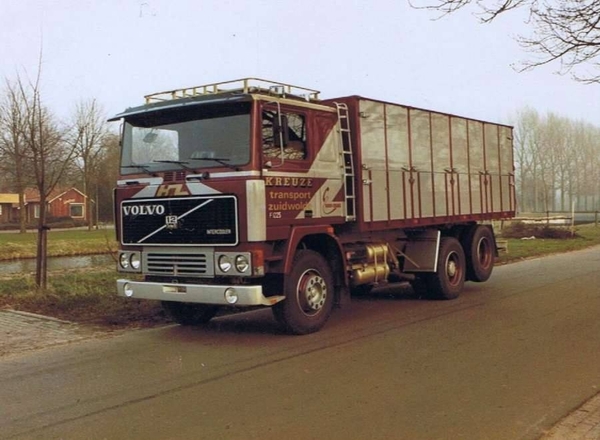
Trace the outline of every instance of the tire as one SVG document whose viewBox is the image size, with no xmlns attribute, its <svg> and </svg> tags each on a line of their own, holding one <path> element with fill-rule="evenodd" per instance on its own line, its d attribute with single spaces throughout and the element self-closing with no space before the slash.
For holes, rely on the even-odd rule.
<svg viewBox="0 0 600 440">
<path fill-rule="evenodd" d="M 466 274 L 466 262 L 464 251 L 458 240 L 452 237 L 442 237 L 440 245 L 437 268 L 435 273 L 428 274 L 425 278 L 426 284 L 427 296 L 436 299 L 450 300 L 458 297 L 464 286 Z"/>
<path fill-rule="evenodd" d="M 187 303 L 167 301 L 163 301 L 162 304 L 163 308 L 172 319 L 179 324 L 188 326 L 195 325 L 204 324 L 210 321 L 214 317 L 218 310 L 217 306 L 202 304 Z"/>
<path fill-rule="evenodd" d="M 284 285 L 284 291 L 285 299 L 273 307 L 273 313 L 277 321 L 281 323 L 289 333 L 300 335 L 316 332 L 324 326 L 331 314 L 334 302 L 334 292 L 333 279 L 330 268 L 326 260 L 319 253 L 309 250 L 299 250 L 295 256 L 291 273 L 286 279 Z"/>
<path fill-rule="evenodd" d="M 495 241 L 493 233 L 490 227 L 479 225 L 472 228 L 464 243 L 465 254 L 467 266 L 467 280 L 478 282 L 482 282 L 487 281 L 490 277 L 494 266 L 495 258 Z"/>
</svg>

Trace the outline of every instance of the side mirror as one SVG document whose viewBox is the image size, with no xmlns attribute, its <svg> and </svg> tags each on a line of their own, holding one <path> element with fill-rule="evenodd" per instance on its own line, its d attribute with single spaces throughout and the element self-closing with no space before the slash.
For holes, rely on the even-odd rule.
<svg viewBox="0 0 600 440">
<path fill-rule="evenodd" d="M 275 118 L 273 122 L 274 140 L 275 146 L 280 147 L 288 145 L 289 141 L 289 137 L 288 120 L 287 115 L 282 114 L 278 114 L 278 117 Z"/>
</svg>

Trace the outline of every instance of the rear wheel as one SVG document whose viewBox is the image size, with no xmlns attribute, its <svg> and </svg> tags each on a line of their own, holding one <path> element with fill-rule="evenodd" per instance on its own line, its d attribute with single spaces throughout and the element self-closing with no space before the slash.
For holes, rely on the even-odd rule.
<svg viewBox="0 0 600 440">
<path fill-rule="evenodd" d="M 490 227 L 479 225 L 473 228 L 464 242 L 465 253 L 467 266 L 467 279 L 476 282 L 483 282 L 489 279 L 493 269 L 495 257 L 495 243 L 494 236 Z"/>
<path fill-rule="evenodd" d="M 457 298 L 462 290 L 464 286 L 466 271 L 465 255 L 462 247 L 458 240 L 452 237 L 442 237 L 440 244 L 437 268 L 435 273 L 428 274 L 424 277 L 426 293 L 429 297 L 448 300 Z"/>
<path fill-rule="evenodd" d="M 326 260 L 319 253 L 309 250 L 301 250 L 296 255 L 291 273 L 286 279 L 284 289 L 285 299 L 273 307 L 274 316 L 285 327 L 288 332 L 295 334 L 306 334 L 315 332 L 322 328 L 330 316 L 333 307 L 334 297 L 333 279 L 330 268 Z"/>
<path fill-rule="evenodd" d="M 170 317 L 179 324 L 184 325 L 197 325 L 206 323 L 214 317 L 218 310 L 217 306 L 202 304 L 187 303 L 167 301 L 163 301 L 162 306 Z"/>
</svg>

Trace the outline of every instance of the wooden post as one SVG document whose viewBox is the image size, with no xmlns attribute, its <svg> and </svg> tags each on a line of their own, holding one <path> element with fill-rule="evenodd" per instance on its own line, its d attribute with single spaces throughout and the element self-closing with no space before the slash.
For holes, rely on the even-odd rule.
<svg viewBox="0 0 600 440">
<path fill-rule="evenodd" d="M 574 237 L 575 231 L 575 203 L 573 200 L 572 204 L 571 215 L 571 237 Z"/>
</svg>

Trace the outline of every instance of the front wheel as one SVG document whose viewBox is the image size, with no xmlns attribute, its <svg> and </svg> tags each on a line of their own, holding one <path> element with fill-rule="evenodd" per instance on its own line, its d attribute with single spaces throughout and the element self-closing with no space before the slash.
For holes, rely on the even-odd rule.
<svg viewBox="0 0 600 440">
<path fill-rule="evenodd" d="M 302 250 L 296 253 L 291 273 L 284 283 L 284 289 L 285 299 L 273 307 L 273 313 L 276 319 L 291 333 L 300 335 L 315 332 L 321 329 L 328 319 L 332 311 L 334 299 L 333 279 L 330 268 L 326 260 L 319 253 L 309 250 Z"/>
<path fill-rule="evenodd" d="M 197 325 L 206 323 L 214 317 L 218 310 L 217 306 L 202 304 L 187 303 L 168 301 L 163 301 L 162 304 L 163 308 L 172 319 L 179 324 L 188 326 L 191 325 Z"/>
</svg>

